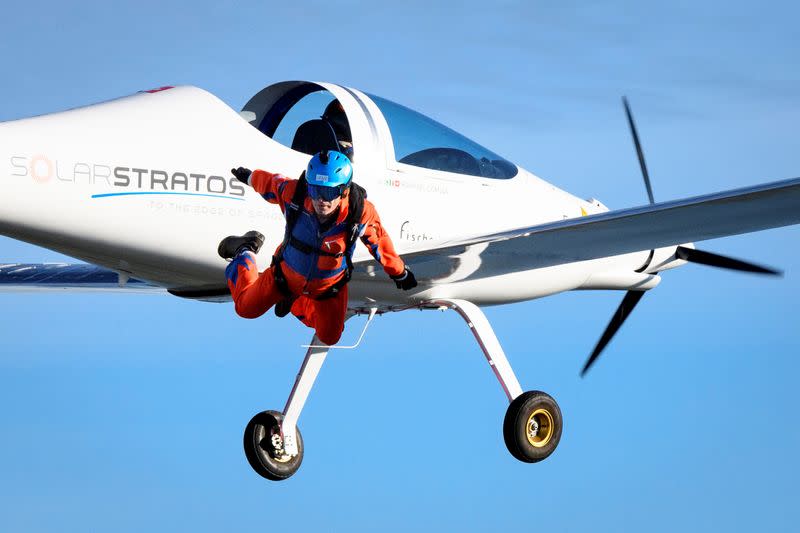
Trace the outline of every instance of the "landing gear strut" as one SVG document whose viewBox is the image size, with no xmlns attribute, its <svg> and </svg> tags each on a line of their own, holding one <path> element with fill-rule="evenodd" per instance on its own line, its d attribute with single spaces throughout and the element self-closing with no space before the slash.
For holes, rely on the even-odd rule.
<svg viewBox="0 0 800 533">
<path fill-rule="evenodd" d="M 252 468 L 261 476 L 274 481 L 284 480 L 293 475 L 299 468 L 303 459 L 304 447 L 302 437 L 296 424 L 305 402 L 328 353 L 328 347 L 322 344 L 315 335 L 311 342 L 293 388 L 283 412 L 267 411 L 257 414 L 246 427 L 244 435 L 244 446 L 245 454 Z"/>
<path fill-rule="evenodd" d="M 504 419 L 503 432 L 505 443 L 512 456 L 521 461 L 531 463 L 542 461 L 553 453 L 560 440 L 562 429 L 562 415 L 556 401 L 544 392 L 536 391 L 523 392 L 519 383 L 488 321 L 482 311 L 474 304 L 465 300 L 451 299 L 443 299 L 431 302 L 431 304 L 456 310 L 468 324 L 485 355 L 488 362 L 500 383 L 510 402 Z"/>
</svg>

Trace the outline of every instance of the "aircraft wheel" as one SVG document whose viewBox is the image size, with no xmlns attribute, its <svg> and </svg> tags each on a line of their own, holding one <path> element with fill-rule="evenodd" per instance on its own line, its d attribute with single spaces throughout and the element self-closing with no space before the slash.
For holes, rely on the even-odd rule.
<svg viewBox="0 0 800 533">
<path fill-rule="evenodd" d="M 551 455 L 559 443 L 562 431 L 562 416 L 558 405 L 554 399 L 546 393 L 538 391 L 530 391 L 524 393 L 512 401 L 505 416 L 503 430 L 505 443 L 510 453 L 518 460 L 529 463 L 539 462 Z"/>
<path fill-rule="evenodd" d="M 298 427 L 296 431 L 298 454 L 294 457 L 283 454 L 283 444 L 280 431 L 280 424 L 283 419 L 283 415 L 275 411 L 264 411 L 254 416 L 245 429 L 243 442 L 245 454 L 250 465 L 258 474 L 267 479 L 277 481 L 286 479 L 293 475 L 299 468 L 303 459 L 304 449 L 303 440 Z"/>
</svg>

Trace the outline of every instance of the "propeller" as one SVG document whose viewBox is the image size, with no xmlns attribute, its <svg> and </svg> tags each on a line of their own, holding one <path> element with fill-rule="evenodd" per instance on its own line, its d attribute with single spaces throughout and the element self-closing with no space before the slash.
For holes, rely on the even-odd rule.
<svg viewBox="0 0 800 533">
<path fill-rule="evenodd" d="M 608 343 L 625 321 L 644 294 L 644 291 L 628 291 L 623 300 L 612 317 L 603 334 L 585 364 L 581 372 L 581 377 L 583 377 L 599 356 Z"/>
<path fill-rule="evenodd" d="M 759 265 L 705 251 L 679 246 L 676 248 L 676 257 L 686 261 L 705 265 L 709 266 L 753 273 L 782 276 L 783 272 L 773 268 Z"/>
<path fill-rule="evenodd" d="M 627 98 L 623 95 L 622 100 L 631 133 L 635 146 L 641 170 L 647 191 L 650 204 L 654 204 L 654 197 L 648 171 L 645 161 L 643 152 L 636 127 L 633 118 Z"/>
<path fill-rule="evenodd" d="M 754 273 L 781 276 L 783 272 L 779 270 L 696 249 L 678 246 L 675 253 L 676 257 L 686 261 L 721 268 Z M 592 366 L 644 295 L 644 291 L 628 291 L 612 317 L 600 339 L 585 364 L 581 372 L 581 377 L 584 377 L 586 373 Z M 654 204 L 654 199 L 651 183 L 639 137 L 627 98 L 623 96 L 622 100 L 630 130 L 636 150 L 642 174 L 647 191 L 650 204 Z"/>
<path fill-rule="evenodd" d="M 596 360 L 644 295 L 644 291 L 628 291 L 612 317 L 603 334 L 585 364 L 580 374 L 582 378 Z M 654 204 L 654 196 L 641 144 L 638 133 L 627 98 L 623 95 L 622 100 L 630 131 L 636 150 L 642 174 L 647 191 L 650 204 Z"/>
</svg>

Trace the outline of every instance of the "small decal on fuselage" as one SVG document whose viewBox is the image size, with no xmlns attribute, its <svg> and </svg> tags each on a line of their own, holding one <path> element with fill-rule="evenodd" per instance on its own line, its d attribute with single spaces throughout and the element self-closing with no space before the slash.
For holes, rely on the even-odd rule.
<svg viewBox="0 0 800 533">
<path fill-rule="evenodd" d="M 400 227 L 399 236 L 400 240 L 415 242 L 433 240 L 433 236 L 430 235 L 423 231 L 419 231 L 412 225 L 411 221 L 404 221 Z"/>
<path fill-rule="evenodd" d="M 395 178 L 387 178 L 379 182 L 381 185 L 398 189 L 411 189 L 417 192 L 426 193 L 448 194 L 449 192 L 448 187 L 440 182 L 432 181 L 406 180 L 402 180 Z"/>
<path fill-rule="evenodd" d="M 138 92 L 143 93 L 151 93 L 151 94 L 155 93 L 160 92 L 174 88 L 174 86 L 163 86 L 158 88 L 140 91 Z"/>
</svg>

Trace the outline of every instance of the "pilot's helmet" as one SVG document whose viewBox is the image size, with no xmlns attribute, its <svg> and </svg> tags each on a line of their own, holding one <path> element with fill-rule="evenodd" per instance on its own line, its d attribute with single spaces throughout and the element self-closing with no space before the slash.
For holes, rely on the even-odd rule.
<svg viewBox="0 0 800 533">
<path fill-rule="evenodd" d="M 306 172 L 306 178 L 308 185 L 308 192 L 312 199 L 322 199 L 331 201 L 343 195 L 350 185 L 353 173 L 353 169 L 350 160 L 343 153 L 331 150 L 321 152 L 313 156 L 309 162 Z"/>
<path fill-rule="evenodd" d="M 327 121 L 333 128 L 339 142 L 352 142 L 352 135 L 348 121 L 342 105 L 336 98 L 327 105 L 327 106 L 321 118 Z"/>
</svg>

